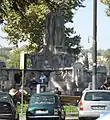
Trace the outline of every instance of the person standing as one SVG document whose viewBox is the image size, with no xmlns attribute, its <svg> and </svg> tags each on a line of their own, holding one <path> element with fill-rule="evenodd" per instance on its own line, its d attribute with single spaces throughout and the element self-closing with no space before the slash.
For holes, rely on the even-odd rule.
<svg viewBox="0 0 110 120">
<path fill-rule="evenodd" d="M 38 82 L 40 85 L 41 92 L 45 92 L 46 90 L 47 85 L 48 87 L 48 79 L 46 75 L 42 72 L 40 78 L 39 76 Z"/>
<path fill-rule="evenodd" d="M 42 72 L 40 77 L 39 78 L 39 82 L 42 84 L 48 84 L 48 80 L 45 74 Z"/>
<path fill-rule="evenodd" d="M 59 87 L 55 87 L 55 89 L 54 93 L 60 95 L 61 95 L 61 91 L 57 88 Z"/>
<path fill-rule="evenodd" d="M 33 71 L 31 74 L 30 82 L 30 86 L 29 84 L 31 94 L 36 92 L 36 83 L 37 85 L 36 77 Z"/>
</svg>

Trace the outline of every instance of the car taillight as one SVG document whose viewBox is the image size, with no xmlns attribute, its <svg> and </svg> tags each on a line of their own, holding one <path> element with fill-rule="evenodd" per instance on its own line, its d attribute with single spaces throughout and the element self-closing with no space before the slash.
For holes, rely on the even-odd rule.
<svg viewBox="0 0 110 120">
<path fill-rule="evenodd" d="M 83 104 L 81 100 L 79 103 L 79 108 L 82 112 L 83 108 Z"/>
</svg>

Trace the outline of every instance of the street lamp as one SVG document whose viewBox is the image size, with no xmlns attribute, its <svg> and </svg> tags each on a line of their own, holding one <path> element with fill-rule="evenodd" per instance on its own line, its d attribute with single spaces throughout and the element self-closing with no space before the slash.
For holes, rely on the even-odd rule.
<svg viewBox="0 0 110 120">
<path fill-rule="evenodd" d="M 92 57 L 93 55 L 93 70 L 92 83 L 92 89 L 96 89 L 97 75 L 97 0 L 93 0 L 93 49 L 92 47 L 93 50 L 92 55 L 93 53 Z"/>
</svg>

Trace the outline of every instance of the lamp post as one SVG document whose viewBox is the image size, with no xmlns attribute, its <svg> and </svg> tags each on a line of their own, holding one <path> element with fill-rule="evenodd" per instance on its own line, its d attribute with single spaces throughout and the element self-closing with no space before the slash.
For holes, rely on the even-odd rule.
<svg viewBox="0 0 110 120">
<path fill-rule="evenodd" d="M 92 55 L 93 59 L 93 70 L 92 83 L 92 89 L 96 89 L 97 75 L 97 0 L 93 0 L 93 51 Z"/>
</svg>

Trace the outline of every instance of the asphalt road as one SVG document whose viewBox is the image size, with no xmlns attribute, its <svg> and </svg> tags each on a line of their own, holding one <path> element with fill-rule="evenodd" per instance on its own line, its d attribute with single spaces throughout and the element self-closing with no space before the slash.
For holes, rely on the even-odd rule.
<svg viewBox="0 0 110 120">
<path fill-rule="evenodd" d="M 67 117 L 66 120 L 78 120 L 78 117 Z M 20 120 L 26 120 L 25 115 L 21 116 L 20 115 Z"/>
<path fill-rule="evenodd" d="M 78 112 L 75 112 L 71 113 L 66 115 L 66 120 L 78 120 Z M 20 115 L 20 120 L 26 120 L 26 115 L 24 114 L 22 115 Z"/>
</svg>

